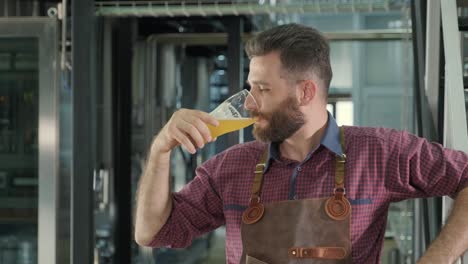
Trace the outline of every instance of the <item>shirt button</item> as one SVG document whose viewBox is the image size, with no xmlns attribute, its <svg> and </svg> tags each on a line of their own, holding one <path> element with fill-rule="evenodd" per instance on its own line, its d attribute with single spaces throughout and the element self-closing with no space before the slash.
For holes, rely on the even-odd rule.
<svg viewBox="0 0 468 264">
<path fill-rule="evenodd" d="M 301 171 L 301 167 L 299 167 L 301 166 L 297 167 L 297 171 Z"/>
<path fill-rule="evenodd" d="M 296 195 L 298 194 L 294 195 L 293 199 L 296 200 L 298 199 L 298 195 Z"/>
</svg>

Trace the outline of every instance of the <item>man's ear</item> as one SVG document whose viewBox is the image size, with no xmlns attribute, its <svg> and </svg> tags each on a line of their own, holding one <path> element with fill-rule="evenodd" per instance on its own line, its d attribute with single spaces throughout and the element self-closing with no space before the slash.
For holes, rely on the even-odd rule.
<svg viewBox="0 0 468 264">
<path fill-rule="evenodd" d="M 309 104 L 318 94 L 317 91 L 318 87 L 314 81 L 309 79 L 310 80 L 304 80 L 300 85 L 298 99 L 299 105 L 302 106 Z"/>
</svg>

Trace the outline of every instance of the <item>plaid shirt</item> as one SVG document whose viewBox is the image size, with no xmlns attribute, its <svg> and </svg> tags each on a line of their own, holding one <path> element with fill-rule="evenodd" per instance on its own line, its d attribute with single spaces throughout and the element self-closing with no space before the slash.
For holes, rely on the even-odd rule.
<svg viewBox="0 0 468 264">
<path fill-rule="evenodd" d="M 335 155 L 343 153 L 339 141 L 339 129 L 334 119 L 330 115 L 326 132 L 319 147 L 313 150 L 303 162 L 299 162 L 282 158 L 279 153 L 277 144 L 266 144 L 255 141 L 235 146 L 213 157 L 198 168 L 196 177 L 179 192 L 173 194 L 173 210 L 167 222 L 149 245 L 155 247 L 185 247 L 191 244 L 192 239 L 213 230 L 222 225 L 226 225 L 226 263 L 239 263 L 242 252 L 242 244 L 240 230 L 242 212 L 247 208 L 254 177 L 254 168 L 263 152 L 269 147 L 270 155 L 265 173 L 261 197 L 263 203 L 267 203 L 289 199 L 297 199 L 329 197 L 333 193 L 335 168 Z M 345 152 L 347 156 L 345 183 L 347 196 L 352 205 L 351 234 L 353 264 L 379 263 L 382 245 L 386 228 L 387 214 L 390 203 L 412 198 L 450 195 L 454 195 L 462 189 L 468 186 L 468 155 L 462 152 L 446 149 L 436 143 L 431 143 L 408 133 L 384 128 L 345 127 Z"/>
</svg>

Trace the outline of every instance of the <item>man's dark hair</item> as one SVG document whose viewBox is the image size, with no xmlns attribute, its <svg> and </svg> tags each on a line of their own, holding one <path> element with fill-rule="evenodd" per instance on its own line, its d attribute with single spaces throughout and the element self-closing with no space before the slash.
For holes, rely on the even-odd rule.
<svg viewBox="0 0 468 264">
<path fill-rule="evenodd" d="M 332 77 L 332 71 L 330 63 L 330 58 L 329 45 L 327 39 L 316 29 L 302 25 L 296 24 L 288 24 L 277 26 L 262 32 L 256 35 L 246 43 L 245 50 L 249 58 L 266 55 L 272 52 L 279 52 L 282 68 L 294 76 L 305 74 L 311 71 L 323 80 L 326 90 L 324 95 L 328 95 L 328 90 Z"/>
</svg>

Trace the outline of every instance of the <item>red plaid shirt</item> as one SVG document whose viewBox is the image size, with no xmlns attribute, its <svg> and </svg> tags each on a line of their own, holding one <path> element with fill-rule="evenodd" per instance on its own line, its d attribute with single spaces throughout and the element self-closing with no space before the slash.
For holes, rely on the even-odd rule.
<svg viewBox="0 0 468 264">
<path fill-rule="evenodd" d="M 382 245 L 386 228 L 387 214 L 390 203 L 412 198 L 450 195 L 454 195 L 468 185 L 468 155 L 462 152 L 446 149 L 437 143 L 432 143 L 405 132 L 382 128 L 345 127 L 345 152 L 347 156 L 345 183 L 348 198 L 352 205 L 351 234 L 353 264 L 379 263 Z M 226 263 L 239 263 L 242 252 L 242 246 L 240 230 L 242 212 L 247 206 L 251 192 L 255 166 L 268 145 L 255 141 L 235 146 L 213 157 L 198 168 L 196 177 L 179 192 L 173 195 L 173 210 L 167 222 L 155 237 L 150 246 L 157 247 L 172 247 L 181 248 L 190 245 L 193 238 L 213 230 L 222 225 L 226 225 Z M 327 130 L 321 145 L 310 153 L 307 159 L 301 163 L 281 158 L 274 143 L 270 147 L 270 159 L 265 174 L 261 196 L 264 203 L 293 199 L 329 197 L 334 189 L 335 155 L 340 153 L 338 128 L 333 118 L 329 118 Z"/>
</svg>

